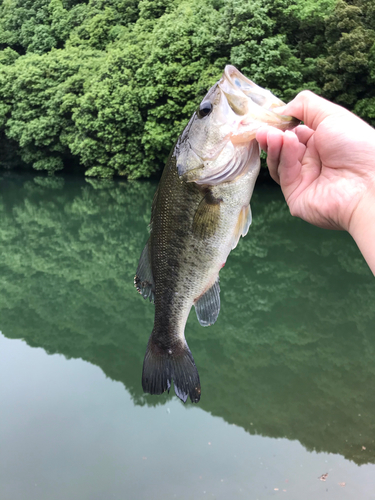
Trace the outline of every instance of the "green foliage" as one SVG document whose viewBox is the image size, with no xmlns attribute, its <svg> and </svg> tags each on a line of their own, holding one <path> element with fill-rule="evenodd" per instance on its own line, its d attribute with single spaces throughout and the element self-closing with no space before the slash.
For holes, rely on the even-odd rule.
<svg viewBox="0 0 375 500">
<path fill-rule="evenodd" d="M 61 50 L 54 50 L 43 56 L 36 54 L 31 54 L 26 57 L 19 57 L 12 66 L 0 66 L 0 115 L 5 125 L 5 131 L 8 138 L 18 143 L 21 157 L 24 162 L 31 164 L 38 170 L 43 169 L 52 172 L 62 167 L 64 157 L 68 154 L 67 142 L 76 131 L 72 119 L 72 113 L 80 97 L 84 91 L 84 85 L 88 74 L 95 71 L 102 54 L 93 51 L 72 49 L 68 52 Z"/>
<path fill-rule="evenodd" d="M 349 2 L 338 0 L 334 10 L 326 22 L 326 36 L 328 43 L 328 56 L 320 61 L 320 66 L 323 72 L 324 84 L 323 91 L 327 97 L 355 111 L 375 126 L 374 85 L 374 64 L 373 49 L 375 42 L 375 23 L 373 15 L 374 7 L 372 0 L 356 0 Z"/>
<path fill-rule="evenodd" d="M 373 7 L 370 0 L 356 0 L 350 4 L 342 0 L 255 0 L 186 0 L 179 2 L 172 0 L 90 0 L 86 2 L 74 0 L 3 0 L 0 4 L 0 81 L 0 139 L 13 141 L 22 160 L 35 168 L 52 171 L 79 164 L 89 176 L 110 177 L 117 174 L 131 178 L 146 177 L 161 169 L 173 144 L 207 89 L 220 77 L 225 64 L 232 63 L 260 85 L 268 88 L 285 100 L 289 100 L 304 88 L 309 88 L 349 107 L 371 122 L 375 114 L 373 86 L 375 67 L 372 46 L 375 42 Z"/>
</svg>

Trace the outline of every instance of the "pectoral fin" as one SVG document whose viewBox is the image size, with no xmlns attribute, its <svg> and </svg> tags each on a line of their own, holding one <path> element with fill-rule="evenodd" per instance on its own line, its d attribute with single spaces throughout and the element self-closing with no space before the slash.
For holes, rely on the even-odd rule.
<svg viewBox="0 0 375 500">
<path fill-rule="evenodd" d="M 195 304 L 195 308 L 197 316 L 199 323 L 203 326 L 209 326 L 215 323 L 218 317 L 220 309 L 220 292 L 219 279 L 218 277 L 213 286 L 203 295 L 199 299 Z"/>
<path fill-rule="evenodd" d="M 245 206 L 247 207 L 243 207 L 240 213 L 234 230 L 232 242 L 232 250 L 237 246 L 240 236 L 245 236 L 248 231 L 252 221 L 252 215 L 250 205 Z"/>
<path fill-rule="evenodd" d="M 143 297 L 144 299 L 149 298 L 150 302 L 154 302 L 155 286 L 153 275 L 151 267 L 149 249 L 149 242 L 147 242 L 142 252 L 134 280 L 134 284 L 138 291 Z"/>
<path fill-rule="evenodd" d="M 196 236 L 202 238 L 207 238 L 212 237 L 215 233 L 219 221 L 220 213 L 220 204 L 222 200 L 214 197 L 209 191 L 204 198 L 203 198 L 198 207 L 193 221 L 193 231 Z"/>
</svg>

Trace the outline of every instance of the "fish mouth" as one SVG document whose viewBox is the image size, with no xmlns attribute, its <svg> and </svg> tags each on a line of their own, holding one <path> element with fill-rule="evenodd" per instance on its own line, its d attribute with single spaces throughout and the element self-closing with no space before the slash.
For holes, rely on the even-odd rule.
<svg viewBox="0 0 375 500">
<path fill-rule="evenodd" d="M 178 143 L 178 154 L 177 163 L 178 173 L 182 181 L 213 185 L 234 180 L 251 169 L 256 170 L 259 166 L 259 146 L 255 139 L 257 130 L 265 125 L 270 125 L 282 130 L 292 129 L 301 122 L 290 116 L 284 116 L 274 112 L 275 109 L 286 104 L 267 90 L 262 88 L 247 78 L 233 66 L 227 65 L 221 78 L 208 92 L 202 102 L 200 107 L 191 119 L 184 131 Z M 201 113 L 201 107 L 209 113 Z"/>
<path fill-rule="evenodd" d="M 260 87 L 242 74 L 238 69 L 231 65 L 227 65 L 219 84 L 220 89 L 225 96 L 230 107 L 236 114 L 244 117 L 239 121 L 237 130 L 233 131 L 230 138 L 233 144 L 238 144 L 255 139 L 256 133 L 259 128 L 264 125 L 268 125 L 273 126 L 281 130 L 289 130 L 294 128 L 300 124 L 299 120 L 291 116 L 280 115 L 272 110 L 286 104 L 269 91 Z"/>
</svg>

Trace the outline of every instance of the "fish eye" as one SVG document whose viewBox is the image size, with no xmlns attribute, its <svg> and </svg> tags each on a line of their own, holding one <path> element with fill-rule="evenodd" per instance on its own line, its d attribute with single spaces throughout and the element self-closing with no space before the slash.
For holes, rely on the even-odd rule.
<svg viewBox="0 0 375 500">
<path fill-rule="evenodd" d="M 197 114 L 199 118 L 202 118 L 210 114 L 212 110 L 212 103 L 209 101 L 203 101 L 200 105 L 198 111 L 197 109 Z"/>
</svg>

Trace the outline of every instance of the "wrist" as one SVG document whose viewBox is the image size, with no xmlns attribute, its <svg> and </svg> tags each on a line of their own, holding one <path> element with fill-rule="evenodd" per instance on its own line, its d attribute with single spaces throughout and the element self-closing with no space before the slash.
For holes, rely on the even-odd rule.
<svg viewBox="0 0 375 500">
<path fill-rule="evenodd" d="M 354 211 L 350 222 L 348 231 L 353 238 L 366 261 L 375 276 L 375 185 L 372 190 L 362 197 L 360 202 Z"/>
</svg>

